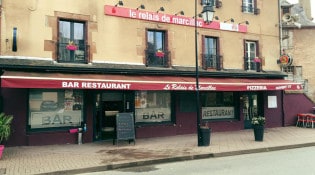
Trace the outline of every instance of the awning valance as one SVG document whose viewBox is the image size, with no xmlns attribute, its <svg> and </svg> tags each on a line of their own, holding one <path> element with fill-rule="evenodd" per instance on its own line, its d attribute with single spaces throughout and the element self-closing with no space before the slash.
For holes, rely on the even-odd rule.
<svg viewBox="0 0 315 175">
<path fill-rule="evenodd" d="M 195 77 L 166 76 L 132 75 L 116 75 L 94 74 L 77 74 L 55 73 L 39 73 L 23 72 L 5 71 L 1 78 L 1 87 L 6 88 L 44 88 L 67 89 L 101 89 L 124 90 L 168 90 L 193 91 L 197 89 L 195 87 L 196 81 Z M 288 80 L 280 79 L 265 79 L 221 78 L 199 77 L 199 91 L 256 91 L 279 90 L 302 90 L 302 87 L 300 83 L 296 83 Z"/>
</svg>

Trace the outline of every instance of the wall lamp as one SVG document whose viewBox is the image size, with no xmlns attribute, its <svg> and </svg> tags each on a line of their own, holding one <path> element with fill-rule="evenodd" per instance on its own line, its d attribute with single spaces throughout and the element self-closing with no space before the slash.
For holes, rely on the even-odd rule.
<svg viewBox="0 0 315 175">
<path fill-rule="evenodd" d="M 119 0 L 121 1 L 117 1 L 119 2 L 115 5 L 116 8 L 119 4 L 119 6 L 123 6 L 123 1 Z"/>
<path fill-rule="evenodd" d="M 176 13 L 175 16 L 180 15 L 178 14 L 183 15 L 184 15 L 184 11 L 180 11 Z"/>
<path fill-rule="evenodd" d="M 213 6 L 207 6 L 209 5 L 205 6 L 204 5 L 202 13 L 202 17 L 204 21 L 204 22 L 208 24 L 212 22 L 214 17 L 214 12 L 215 12 L 213 8 Z"/>
<path fill-rule="evenodd" d="M 136 8 L 136 10 L 143 9 L 145 9 L 145 7 L 142 3 L 140 6 Z"/>
<path fill-rule="evenodd" d="M 249 25 L 249 22 L 248 21 L 245 21 L 238 23 L 239 25 L 245 23 L 243 24 Z"/>
<path fill-rule="evenodd" d="M 232 18 L 229 19 L 224 21 L 225 24 L 227 22 L 230 21 L 233 23 L 234 23 L 234 19 Z"/>
<path fill-rule="evenodd" d="M 164 11 L 165 10 L 164 7 L 160 7 L 157 11 L 156 13 L 159 13 L 159 11 Z"/>
</svg>

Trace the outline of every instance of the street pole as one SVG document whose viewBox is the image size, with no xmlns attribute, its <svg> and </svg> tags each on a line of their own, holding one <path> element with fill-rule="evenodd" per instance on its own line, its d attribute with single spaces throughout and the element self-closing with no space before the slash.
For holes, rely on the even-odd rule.
<svg viewBox="0 0 315 175">
<path fill-rule="evenodd" d="M 202 137 L 201 139 L 200 122 L 200 107 L 199 84 L 199 80 L 198 57 L 198 40 L 197 23 L 197 18 L 198 16 L 197 11 L 197 7 L 198 3 L 197 0 L 195 0 L 195 67 L 196 71 L 195 75 L 196 81 L 196 108 L 197 126 L 198 146 L 202 146 L 200 144 Z"/>
</svg>

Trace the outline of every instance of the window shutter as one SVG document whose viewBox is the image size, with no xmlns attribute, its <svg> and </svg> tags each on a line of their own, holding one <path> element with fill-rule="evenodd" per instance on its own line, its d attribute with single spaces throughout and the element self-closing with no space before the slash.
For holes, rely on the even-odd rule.
<svg viewBox="0 0 315 175">
<path fill-rule="evenodd" d="M 220 49 L 220 38 L 217 38 L 217 70 L 222 70 L 223 68 L 223 57 L 221 56 Z"/>
<path fill-rule="evenodd" d="M 259 48 L 259 41 L 256 41 L 256 57 L 260 57 Z"/>
<path fill-rule="evenodd" d="M 256 15 L 260 14 L 260 9 L 257 8 L 257 0 L 254 0 L 254 14 Z"/>
<path fill-rule="evenodd" d="M 246 49 L 247 45 L 246 44 L 246 40 L 243 40 L 243 49 L 244 55 L 243 56 L 244 70 L 248 70 L 248 65 L 247 58 L 248 60 L 246 53 Z"/>
<path fill-rule="evenodd" d="M 207 68 L 207 63 L 205 57 L 205 37 L 206 36 L 202 35 L 202 46 L 201 44 L 202 48 L 202 54 L 201 52 L 202 63 L 202 69 L 206 70 Z"/>
</svg>

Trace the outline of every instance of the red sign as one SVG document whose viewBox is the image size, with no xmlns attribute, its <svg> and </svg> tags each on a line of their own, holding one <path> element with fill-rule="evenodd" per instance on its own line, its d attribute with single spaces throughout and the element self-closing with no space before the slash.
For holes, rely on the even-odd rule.
<svg viewBox="0 0 315 175">
<path fill-rule="evenodd" d="M 146 76 L 138 75 L 140 76 L 114 75 L 88 74 L 71 74 L 49 73 L 39 73 L 17 72 L 10 72 L 6 71 L 1 77 L 1 84 L 3 88 L 44 88 L 67 89 L 103 89 L 126 90 L 165 90 L 188 91 L 196 91 L 196 83 L 194 77 L 161 76 Z M 230 78 L 221 78 L 199 77 L 199 91 L 257 91 L 280 90 L 302 90 L 302 87 L 300 83 L 296 83 L 288 80 L 278 79 L 252 79 Z"/>
<path fill-rule="evenodd" d="M 222 23 L 216 21 L 212 21 L 210 24 L 204 23 L 205 22 L 201 19 L 197 19 L 197 21 L 195 21 L 196 18 L 181 16 L 177 15 L 173 15 L 161 13 L 145 11 L 141 10 L 126 8 L 113 6 L 105 5 L 104 7 L 104 11 L 105 15 L 115 16 L 120 17 L 142 20 L 159 22 L 173 24 L 178 25 L 191 26 L 195 26 L 195 22 L 197 22 L 197 27 L 204 28 L 214 29 L 219 30 L 225 30 L 239 32 L 243 32 L 243 33 L 247 32 L 247 26 L 245 25 L 238 25 L 234 24 Z"/>
</svg>

